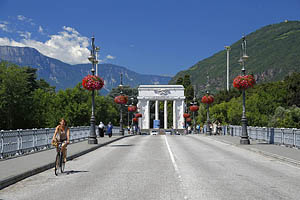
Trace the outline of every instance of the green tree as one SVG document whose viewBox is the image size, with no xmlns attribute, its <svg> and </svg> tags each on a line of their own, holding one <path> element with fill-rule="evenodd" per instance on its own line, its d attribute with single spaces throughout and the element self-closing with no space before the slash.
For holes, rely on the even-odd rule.
<svg viewBox="0 0 300 200">
<path fill-rule="evenodd" d="M 31 90 L 29 79 L 29 74 L 27 73 L 25 68 L 19 68 L 18 66 L 6 63 L 5 61 L 0 63 L 1 68 L 0 75 L 0 107 L 1 125 L 1 129 L 7 129 L 28 128 L 33 124 L 31 119 L 32 115 L 32 99 Z"/>
</svg>

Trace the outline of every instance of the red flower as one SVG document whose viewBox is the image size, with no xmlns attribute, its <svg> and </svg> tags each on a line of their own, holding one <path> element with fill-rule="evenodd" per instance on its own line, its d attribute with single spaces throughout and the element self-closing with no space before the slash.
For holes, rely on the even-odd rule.
<svg viewBox="0 0 300 200">
<path fill-rule="evenodd" d="M 189 118 L 190 116 L 190 114 L 186 113 L 184 113 L 183 116 L 185 118 Z"/>
<path fill-rule="evenodd" d="M 136 113 L 135 116 L 135 118 L 139 118 L 143 116 L 142 115 L 141 113 Z"/>
<path fill-rule="evenodd" d="M 138 122 L 138 118 L 133 118 L 133 122 L 137 123 Z"/>
<path fill-rule="evenodd" d="M 208 96 L 209 95 L 205 95 L 204 97 L 203 95 L 201 102 L 205 104 L 210 104 L 214 102 L 214 97 L 210 95 Z"/>
<path fill-rule="evenodd" d="M 128 111 L 131 112 L 135 112 L 137 109 L 137 107 L 135 106 L 128 106 Z"/>
<path fill-rule="evenodd" d="M 116 102 L 114 103 L 121 104 L 126 104 L 128 101 L 128 96 L 121 95 L 116 97 L 115 97 L 114 101 Z"/>
<path fill-rule="evenodd" d="M 84 77 L 82 81 L 82 84 L 83 88 L 84 88 L 90 91 L 95 90 L 99 90 L 104 86 L 104 82 L 103 79 L 98 76 L 93 75 L 89 75 L 85 77 Z"/>
<path fill-rule="evenodd" d="M 247 75 L 243 76 L 238 76 L 234 79 L 233 84 L 234 87 L 240 90 L 241 89 L 247 89 L 254 86 L 256 82 L 253 76 L 251 75 Z"/>
<path fill-rule="evenodd" d="M 199 106 L 195 105 L 190 106 L 189 108 L 191 112 L 195 112 L 199 110 Z"/>
</svg>

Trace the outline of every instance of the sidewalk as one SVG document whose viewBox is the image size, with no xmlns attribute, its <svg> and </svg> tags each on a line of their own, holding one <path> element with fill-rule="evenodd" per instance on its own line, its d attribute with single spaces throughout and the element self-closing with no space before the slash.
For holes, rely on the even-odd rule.
<svg viewBox="0 0 300 200">
<path fill-rule="evenodd" d="M 28 177 L 39 173 L 54 167 L 54 163 L 56 152 L 55 148 L 47 150 L 26 155 L 10 159 L 4 160 L 0 160 L 0 190 L 3 188 L 8 186 Z M 113 136 L 110 138 L 108 137 L 98 138 L 98 144 L 88 144 L 87 140 L 81 142 L 70 144 L 68 147 L 67 160 L 70 160 L 90 152 L 100 147 L 129 136 Z"/>
<path fill-rule="evenodd" d="M 299 167 L 300 165 L 300 149 L 295 148 L 287 147 L 283 145 L 279 145 L 269 144 L 264 141 L 254 140 L 250 140 L 250 145 L 241 145 L 240 142 L 240 137 L 234 136 L 226 136 L 222 135 L 224 136 L 206 136 L 211 138 L 212 139 L 216 140 L 242 148 L 247 149 L 247 150 L 261 154 L 265 156 L 274 158 L 295 165 Z"/>
</svg>

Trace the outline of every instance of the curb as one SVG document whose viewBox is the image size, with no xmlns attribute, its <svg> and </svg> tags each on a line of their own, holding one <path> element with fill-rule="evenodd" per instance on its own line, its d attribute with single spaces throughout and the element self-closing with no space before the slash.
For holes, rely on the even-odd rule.
<svg viewBox="0 0 300 200">
<path fill-rule="evenodd" d="M 31 170 L 5 179 L 0 181 L 0 190 L 8 186 L 20 181 L 24 179 L 42 172 L 52 168 L 55 166 L 54 162 L 52 162 L 50 163 L 45 165 Z M 67 157 L 67 160 L 71 160 L 81 156 L 97 149 L 101 147 L 109 144 L 122 139 L 126 137 L 130 137 L 134 135 L 126 135 L 101 144 L 99 144 L 95 146 L 78 153 L 71 155 Z"/>
<path fill-rule="evenodd" d="M 260 154 L 264 156 L 276 159 L 280 161 L 288 163 L 298 167 L 300 167 L 300 161 L 289 158 L 275 154 L 264 151 L 258 149 L 252 148 L 243 147 L 237 144 L 227 141 L 220 139 L 210 138 L 214 140 L 215 140 L 228 144 L 235 146 L 239 148 L 240 148 L 253 152 Z"/>
</svg>

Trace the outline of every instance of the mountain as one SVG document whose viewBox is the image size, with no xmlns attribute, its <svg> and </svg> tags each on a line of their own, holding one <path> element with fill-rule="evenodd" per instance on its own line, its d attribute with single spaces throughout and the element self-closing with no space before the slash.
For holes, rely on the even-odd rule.
<svg viewBox="0 0 300 200">
<path fill-rule="evenodd" d="M 282 80 L 286 76 L 294 72 L 300 72 L 300 21 L 286 21 L 281 23 L 266 26 L 246 36 L 248 60 L 245 64 L 246 74 L 254 74 L 254 75 L 258 83 Z M 210 57 L 200 61 L 188 69 L 177 73 L 170 82 L 170 84 L 175 83 L 178 78 L 188 74 L 190 75 L 192 84 L 197 86 L 198 94 L 203 94 L 205 91 L 205 87 L 207 80 L 207 72 L 209 76 L 209 90 L 215 92 L 226 88 L 226 80 L 227 54 L 225 49 Z M 230 85 L 232 88 L 232 83 L 234 78 L 241 73 L 241 67 L 238 61 L 240 57 L 240 52 L 242 40 L 240 40 L 231 45 L 230 58 Z"/>
<path fill-rule="evenodd" d="M 92 67 L 92 64 L 83 64 L 71 65 L 49 57 L 43 55 L 33 48 L 25 47 L 0 46 L 0 60 L 3 60 L 14 63 L 21 66 L 29 66 L 37 69 L 38 78 L 42 78 L 46 80 L 50 85 L 55 86 L 57 90 L 61 89 L 72 88 L 81 81 L 83 77 L 89 74 Z M 136 87 L 142 84 L 166 84 L 170 81 L 171 77 L 166 76 L 152 75 L 148 75 L 140 74 L 123 67 L 111 64 L 99 64 L 98 67 L 99 71 L 99 75 L 103 78 L 105 82 L 105 86 L 101 91 L 102 94 L 107 94 L 112 88 L 117 87 L 120 83 L 120 73 L 123 73 L 123 84 L 128 85 L 132 87 Z"/>
</svg>

